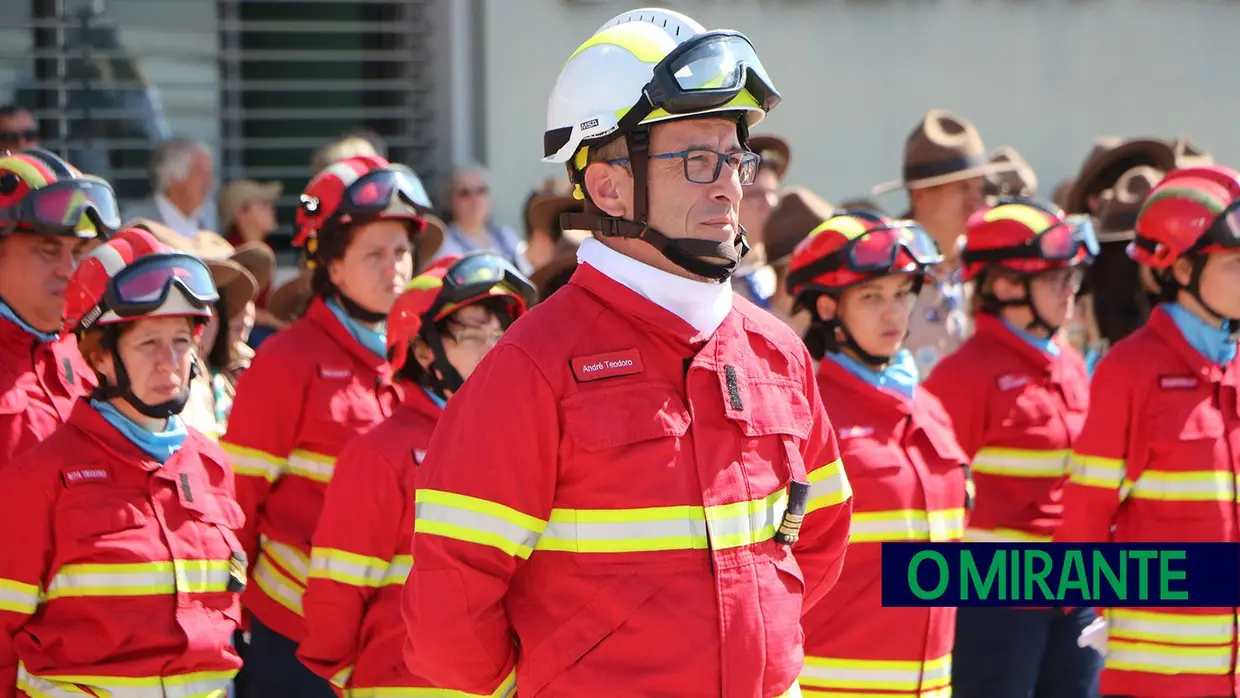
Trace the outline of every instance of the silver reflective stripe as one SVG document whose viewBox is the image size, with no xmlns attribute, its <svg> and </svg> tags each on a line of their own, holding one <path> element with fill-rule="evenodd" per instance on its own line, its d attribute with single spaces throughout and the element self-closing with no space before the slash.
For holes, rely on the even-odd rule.
<svg viewBox="0 0 1240 698">
<path fill-rule="evenodd" d="M 706 507 L 705 512 L 712 548 L 717 550 L 748 545 L 772 539 L 787 508 L 787 492 L 781 489 L 762 500 L 758 500 Z"/>
<path fill-rule="evenodd" d="M 296 475 L 321 483 L 326 483 L 330 481 L 334 471 L 335 458 L 302 450 L 295 450 L 289 455 L 287 467 L 289 474 Z"/>
<path fill-rule="evenodd" d="M 226 454 L 235 474 L 262 478 L 269 482 L 277 480 L 287 464 L 287 459 L 271 455 L 257 449 L 247 448 L 225 442 L 220 444 Z"/>
<path fill-rule="evenodd" d="M 1136 499 L 1196 501 L 1230 501 L 1234 499 L 1236 483 L 1234 473 L 1221 471 L 1203 471 L 1174 473 L 1146 470 L 1132 485 L 1127 495 Z"/>
<path fill-rule="evenodd" d="M 357 586 L 379 586 L 387 570 L 387 563 L 377 558 L 370 558 L 333 549 L 315 549 L 311 553 L 310 576 L 332 580 Z"/>
<path fill-rule="evenodd" d="M 0 611 L 7 611 L 22 614 L 32 614 L 36 609 L 40 600 L 40 587 L 13 580 L 0 579 Z"/>
<path fill-rule="evenodd" d="M 1193 673 L 1215 675 L 1223 675 L 1229 673 L 1231 662 L 1231 647 L 1227 645 L 1211 647 L 1184 647 L 1168 648 L 1146 643 L 1108 641 L 1108 652 L 1105 666 L 1110 669 L 1136 671 L 1161 674 L 1178 674 Z"/>
<path fill-rule="evenodd" d="M 1176 614 L 1115 609 L 1107 611 L 1108 635 L 1114 639 L 1148 640 L 1163 644 L 1205 645 L 1230 643 L 1235 629 L 1235 617 L 1228 615 L 1202 615 Z"/>
<path fill-rule="evenodd" d="M 977 453 L 972 464 L 973 471 L 978 473 L 1016 477 L 1062 477 L 1065 473 L 1071 452 L 1066 450 L 1048 451 L 1040 451 L 1019 449 L 983 448 Z"/>
<path fill-rule="evenodd" d="M 810 486 L 808 502 L 806 509 L 806 515 L 818 509 L 839 504 L 848 499 L 852 496 L 852 490 L 841 460 L 837 459 L 810 472 L 807 476 Z"/>
<path fill-rule="evenodd" d="M 303 585 L 307 579 L 309 568 L 309 561 L 303 552 L 295 547 L 269 539 L 265 536 L 260 536 L 260 554 L 264 554 L 272 559 L 277 566 L 292 576 L 294 580 Z"/>
<path fill-rule="evenodd" d="M 1124 460 L 1074 453 L 1071 457 L 1069 463 L 1069 479 L 1076 484 L 1107 489 L 1118 488 L 1125 479 L 1126 468 Z"/>
<path fill-rule="evenodd" d="M 182 676 L 133 678 L 105 676 L 60 675 L 32 676 L 23 665 L 19 665 L 17 685 L 25 692 L 38 698 L 45 696 L 53 698 L 80 698 L 101 693 L 119 698 L 223 698 L 236 671 L 210 672 L 198 672 Z"/>
<path fill-rule="evenodd" d="M 173 562 L 112 564 L 90 564 L 66 565 L 57 571 L 46 593 L 46 598 L 97 596 L 140 596 L 179 592 L 194 593 L 226 590 L 229 580 L 228 561 L 177 560 Z"/>
<path fill-rule="evenodd" d="M 416 504 L 415 512 L 416 520 L 415 529 L 418 533 L 437 534 L 489 545 L 521 557 L 527 557 L 538 541 L 539 534 L 523 526 L 492 514 L 469 510 L 434 502 L 421 501 Z M 453 534 L 443 532 L 449 529 Z"/>
<path fill-rule="evenodd" d="M 708 548 L 707 523 L 699 507 L 698 518 L 675 518 L 629 521 L 581 521 L 578 516 L 585 517 L 596 512 L 579 512 L 553 509 L 548 525 L 537 545 L 537 549 L 587 553 L 594 552 L 631 552 L 684 549 L 704 549 Z M 617 514 L 629 513 L 624 510 L 616 510 Z M 678 510 L 683 508 L 674 507 L 667 509 Z"/>
<path fill-rule="evenodd" d="M 406 555 L 398 555 L 393 557 L 382 581 L 382 585 L 386 586 L 393 585 L 403 585 L 408 578 L 411 572 L 413 564 L 412 556 Z"/>
</svg>

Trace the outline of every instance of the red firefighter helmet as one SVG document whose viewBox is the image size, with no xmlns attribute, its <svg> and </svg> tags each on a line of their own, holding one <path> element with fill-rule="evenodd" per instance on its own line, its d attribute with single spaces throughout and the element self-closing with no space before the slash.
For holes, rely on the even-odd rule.
<svg viewBox="0 0 1240 698">
<path fill-rule="evenodd" d="M 974 213 L 967 221 L 964 248 L 961 255 L 963 280 L 975 279 L 985 268 L 995 266 L 1024 275 L 1031 275 L 1057 268 L 1088 263 L 1098 254 L 1098 244 L 1092 223 L 1088 216 L 1069 216 L 1056 207 L 1026 198 L 1007 198 Z"/>
<path fill-rule="evenodd" d="M 871 210 L 840 210 L 818 225 L 795 248 L 791 257 L 786 285 L 788 293 L 799 300 L 803 295 L 814 291 L 837 293 L 853 285 L 878 277 L 894 274 L 917 274 L 920 282 L 931 266 L 942 262 L 942 256 L 933 240 L 924 229 L 914 221 L 892 219 Z"/>
<path fill-rule="evenodd" d="M 1166 270 L 1177 259 L 1190 252 L 1206 253 L 1240 244 L 1240 215 L 1235 211 L 1240 195 L 1240 173 L 1222 166 L 1180 168 L 1169 173 L 1148 194 L 1139 213 L 1134 227 L 1136 236 L 1128 248 L 1128 254 L 1136 261 L 1157 270 Z"/>
<path fill-rule="evenodd" d="M 90 238 L 115 231 L 121 224 L 117 202 L 111 186 L 105 180 L 85 175 L 51 152 L 39 147 L 0 156 L 0 235 L 17 232 Z"/>
<path fill-rule="evenodd" d="M 65 302 L 63 332 L 79 334 L 96 327 L 157 317 L 190 317 L 197 323 L 205 323 L 219 295 L 208 267 L 201 259 L 191 254 L 175 252 L 161 243 L 147 231 L 136 228 L 126 228 L 93 251 L 81 262 L 68 283 Z"/>
</svg>

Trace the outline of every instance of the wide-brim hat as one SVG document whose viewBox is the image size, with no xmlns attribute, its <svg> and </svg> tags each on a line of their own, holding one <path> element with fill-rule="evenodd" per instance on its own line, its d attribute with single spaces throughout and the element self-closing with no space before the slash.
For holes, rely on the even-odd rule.
<svg viewBox="0 0 1240 698">
<path fill-rule="evenodd" d="M 877 195 L 901 188 L 914 189 L 931 187 L 981 177 L 1011 166 L 1002 164 L 992 164 L 988 157 L 980 134 L 973 124 L 966 119 L 943 109 L 931 109 L 907 137 L 904 152 L 902 179 L 875 185 L 870 193 Z"/>
<path fill-rule="evenodd" d="M 283 184 L 278 181 L 263 182 L 247 179 L 231 180 L 226 183 L 219 197 L 220 230 L 228 231 L 235 220 L 237 213 L 248 204 L 257 201 L 266 201 L 273 204 L 279 199 L 283 191 Z"/>
<path fill-rule="evenodd" d="M 1097 233 L 1098 242 L 1116 242 L 1132 240 L 1135 236 L 1134 228 L 1138 215 L 1145 200 L 1149 193 L 1165 175 L 1164 171 L 1148 166 L 1139 166 L 1126 171 L 1111 189 L 1106 190 L 1100 197 Z"/>
<path fill-rule="evenodd" d="M 790 145 L 784 138 L 771 134 L 750 135 L 748 142 L 749 150 L 763 156 L 762 167 L 770 167 L 781 182 L 788 171 L 791 159 L 791 150 Z M 777 157 L 766 158 L 767 153 L 776 155 Z"/>
<path fill-rule="evenodd" d="M 549 287 L 549 283 L 564 273 L 576 268 L 578 264 L 577 251 L 580 241 L 577 235 L 570 239 L 567 235 L 561 241 L 552 259 L 532 272 L 529 279 L 538 291 L 539 302 L 545 299 L 553 291 Z"/>
<path fill-rule="evenodd" d="M 313 299 L 312 278 L 312 272 L 304 269 L 299 275 L 275 288 L 268 298 L 267 308 L 277 319 L 290 324 L 299 319 L 305 312 Z"/>
<path fill-rule="evenodd" d="M 223 303 L 229 320 L 243 313 L 248 303 L 256 299 L 261 286 L 251 273 L 242 265 L 230 259 L 209 259 L 204 260 L 211 273 Z"/>
<path fill-rule="evenodd" d="M 148 231 L 161 242 L 175 250 L 196 255 L 205 261 L 229 260 L 242 266 L 257 283 L 260 290 L 268 285 L 274 276 L 276 264 L 275 253 L 263 242 L 251 242 L 235 247 L 223 237 L 213 231 L 201 230 L 192 237 L 183 236 L 163 223 L 147 219 L 139 219 L 130 224 Z"/>
<path fill-rule="evenodd" d="M 1125 139 L 1107 136 L 1096 140 L 1092 149 L 1085 159 L 1066 197 L 1065 212 L 1070 213 L 1089 213 L 1088 207 L 1089 197 L 1098 195 L 1114 186 L 1120 176 L 1135 167 L 1145 166 L 1152 167 L 1165 173 L 1176 168 L 1210 164 L 1214 163 L 1213 156 L 1184 138 L 1179 138 L 1169 141 L 1148 137 Z"/>
<path fill-rule="evenodd" d="M 835 210 L 832 205 L 808 189 L 801 187 L 793 187 L 784 192 L 771 212 L 764 229 L 765 237 L 764 247 L 769 265 L 777 265 L 785 263 L 796 247 L 818 225 L 832 216 Z"/>
<path fill-rule="evenodd" d="M 568 212 L 580 212 L 584 210 L 584 202 L 577 199 L 570 195 L 564 196 L 544 194 L 539 193 L 532 196 L 527 207 L 527 230 L 531 233 L 535 230 L 550 231 L 561 213 Z"/>
<path fill-rule="evenodd" d="M 420 211 L 418 215 L 426 221 L 426 225 L 422 232 L 418 234 L 416 245 L 416 254 L 423 267 L 428 266 L 442 245 L 445 238 L 447 226 L 441 218 L 428 211 Z"/>
<path fill-rule="evenodd" d="M 985 175 L 984 184 L 985 193 L 987 197 L 1017 196 L 1031 198 L 1036 196 L 1038 185 L 1036 173 L 1032 167 L 1014 147 L 1002 146 L 994 151 L 990 157 L 990 163 L 995 169 Z"/>
</svg>

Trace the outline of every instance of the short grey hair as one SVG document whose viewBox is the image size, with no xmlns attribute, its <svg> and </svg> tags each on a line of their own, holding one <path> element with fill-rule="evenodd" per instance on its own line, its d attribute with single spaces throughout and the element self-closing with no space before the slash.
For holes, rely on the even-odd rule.
<svg viewBox="0 0 1240 698">
<path fill-rule="evenodd" d="M 159 143 L 154 150 L 151 157 L 150 170 L 152 187 L 155 192 L 163 192 L 168 183 L 182 180 L 188 175 L 194 152 L 200 152 L 210 157 L 211 153 L 209 146 L 200 140 L 187 137 L 174 137 Z"/>
</svg>

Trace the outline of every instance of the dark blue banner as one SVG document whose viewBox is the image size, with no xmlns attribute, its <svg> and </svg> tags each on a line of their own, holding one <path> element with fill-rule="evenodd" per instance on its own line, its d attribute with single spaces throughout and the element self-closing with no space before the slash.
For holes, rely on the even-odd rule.
<svg viewBox="0 0 1240 698">
<path fill-rule="evenodd" d="M 1153 607 L 1240 606 L 1240 545 L 1223 543 L 1158 544 L 938 543 L 882 543 L 882 604 L 891 607 L 974 606 L 1016 607 L 1021 606 L 1058 607 L 1096 606 Z"/>
</svg>

